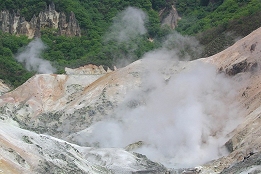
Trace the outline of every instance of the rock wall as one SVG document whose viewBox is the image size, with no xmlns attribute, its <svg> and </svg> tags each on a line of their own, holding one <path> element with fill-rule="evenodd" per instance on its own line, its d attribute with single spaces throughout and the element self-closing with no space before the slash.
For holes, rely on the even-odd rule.
<svg viewBox="0 0 261 174">
<path fill-rule="evenodd" d="M 36 37 L 40 37 L 41 36 L 40 31 L 41 29 L 46 28 L 51 28 L 58 29 L 57 35 L 76 36 L 81 36 L 81 30 L 73 12 L 71 12 L 68 20 L 67 22 L 66 15 L 62 12 L 60 13 L 55 10 L 55 5 L 52 3 L 44 11 L 40 12 L 38 16 L 34 15 L 30 21 L 26 21 L 24 17 L 20 15 L 19 11 L 15 12 L 10 12 L 7 10 L 0 11 L 0 29 L 5 32 L 12 34 L 21 35 L 25 35 L 29 37 L 30 38 Z"/>
</svg>

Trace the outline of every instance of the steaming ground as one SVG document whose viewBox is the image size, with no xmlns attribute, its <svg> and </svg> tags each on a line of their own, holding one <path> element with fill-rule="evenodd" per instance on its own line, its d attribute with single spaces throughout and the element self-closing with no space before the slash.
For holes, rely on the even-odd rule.
<svg viewBox="0 0 261 174">
<path fill-rule="evenodd" d="M 174 33 L 168 37 L 161 49 L 146 54 L 143 58 L 143 63 L 148 67 L 142 77 L 142 86 L 126 95 L 126 100 L 118 108 L 114 114 L 107 117 L 107 119 L 96 123 L 74 136 L 74 141 L 81 145 L 86 145 L 102 147 L 115 147 L 124 148 L 129 145 L 136 142 L 142 141 L 141 145 L 132 150 L 145 155 L 150 159 L 161 163 L 166 166 L 175 168 L 196 166 L 219 157 L 226 154 L 226 150 L 223 146 L 228 139 L 227 135 L 236 127 L 239 122 L 240 114 L 235 101 L 236 91 L 236 83 L 230 79 L 226 78 L 224 74 L 218 74 L 214 67 L 201 61 L 185 62 L 178 61 L 179 59 L 188 60 L 194 55 L 199 55 L 201 48 L 195 39 Z M 145 25 L 146 16 L 141 10 L 134 8 L 129 8 L 118 15 L 118 21 L 114 21 L 114 33 L 110 34 L 119 42 L 127 42 L 129 38 L 136 37 L 146 32 Z M 124 26 L 127 26 L 131 24 L 128 31 Z M 136 12 L 135 16 L 131 17 L 132 12 Z"/>
<path fill-rule="evenodd" d="M 25 50 L 17 54 L 15 58 L 18 62 L 23 63 L 25 67 L 28 71 L 33 71 L 42 74 L 53 74 L 56 70 L 51 64 L 48 60 L 43 60 L 45 59 L 41 58 L 41 54 L 46 47 L 45 45 L 40 38 L 37 38 L 32 41 L 26 46 Z"/>
<path fill-rule="evenodd" d="M 187 62 L 180 62 L 177 60 L 173 60 L 173 52 L 163 50 L 150 53 L 145 55 L 144 61 L 149 68 L 143 76 L 143 82 L 141 88 L 127 94 L 126 99 L 119 107 L 116 112 L 105 120 L 96 123 L 90 127 L 78 134 L 75 139 L 79 144 L 84 145 L 88 144 L 92 146 L 105 147 L 115 147 L 124 148 L 130 144 L 140 141 L 142 141 L 143 145 L 132 150 L 145 155 L 150 159 L 161 163 L 169 167 L 175 168 L 196 166 L 217 158 L 227 153 L 224 144 L 228 139 L 227 135 L 238 125 L 240 114 L 234 99 L 236 96 L 236 83 L 230 79 L 226 78 L 224 74 L 218 74 L 214 66 L 199 61 Z M 170 66 L 174 63 L 178 72 L 173 72 Z"/>
<path fill-rule="evenodd" d="M 173 168 L 190 167 L 202 164 L 226 154 L 226 150 L 223 146 L 228 139 L 227 135 L 236 127 L 240 120 L 240 111 L 235 100 L 237 83 L 230 79 L 226 78 L 224 74 L 218 74 L 213 66 L 200 61 L 186 62 L 177 61 L 182 55 L 187 61 L 191 55 L 183 48 L 193 48 L 189 50 L 194 53 L 200 51 L 200 48 L 195 40 L 188 37 L 184 38 L 177 34 L 171 36 L 165 44 L 163 49 L 147 53 L 143 58 L 147 68 L 142 78 L 142 87 L 128 93 L 125 100 L 116 110 L 114 114 L 84 130 L 74 136 L 74 141 L 81 145 L 86 145 L 102 147 L 106 148 L 111 147 L 124 148 L 130 144 L 142 141 L 141 145 L 131 150 L 145 155 L 152 160 Z M 117 42 L 128 42 L 131 38 L 140 36 L 146 33 L 145 22 L 146 18 L 146 14 L 140 10 L 135 8 L 128 8 L 120 14 L 111 29 L 114 33 L 107 35 L 112 37 Z M 39 58 L 40 53 L 44 47 L 43 43 L 38 38 L 29 44 L 24 52 L 20 53 L 17 57 L 18 62 L 23 62 L 28 70 L 38 71 L 40 73 L 52 73 L 54 69 L 49 62 Z"/>
</svg>

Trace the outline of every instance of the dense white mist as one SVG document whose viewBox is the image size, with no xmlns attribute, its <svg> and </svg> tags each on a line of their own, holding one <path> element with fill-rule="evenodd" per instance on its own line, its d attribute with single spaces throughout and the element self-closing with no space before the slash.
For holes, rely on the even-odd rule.
<svg viewBox="0 0 261 174">
<path fill-rule="evenodd" d="M 196 59 L 200 57 L 201 54 L 203 49 L 198 40 L 195 39 L 197 38 L 190 36 L 183 36 L 177 32 L 175 31 L 174 31 L 166 37 L 162 44 L 163 48 L 170 50 L 175 50 L 179 59 L 186 60 Z"/>
<path fill-rule="evenodd" d="M 132 143 L 143 141 L 144 145 L 134 151 L 144 154 L 150 159 L 160 162 L 169 167 L 190 167 L 198 165 L 226 154 L 226 150 L 223 146 L 228 139 L 226 135 L 232 131 L 237 125 L 240 119 L 240 113 L 234 100 L 236 93 L 236 83 L 230 79 L 226 78 L 224 74 L 218 74 L 215 67 L 200 61 L 188 62 L 180 62 L 167 59 L 175 57 L 175 52 L 161 50 L 146 54 L 144 60 L 149 68 L 143 77 L 142 88 L 131 92 L 126 96 L 126 100 L 120 105 L 115 114 L 105 120 L 96 123 L 86 130 L 78 134 L 79 137 L 75 137 L 79 143 L 88 143 L 102 147 L 125 147 Z"/>
<path fill-rule="evenodd" d="M 45 60 L 41 58 L 41 54 L 44 49 L 46 49 L 46 47 L 39 37 L 37 38 L 32 41 L 26 46 L 25 50 L 19 53 L 15 56 L 15 59 L 19 62 L 24 64 L 26 69 L 29 71 L 34 71 L 41 74 L 51 74 L 55 72 L 56 70 L 51 64 L 48 60 Z"/>
<path fill-rule="evenodd" d="M 113 45 L 114 50 L 112 48 L 111 53 L 114 59 L 114 64 L 118 67 L 123 67 L 134 61 L 138 59 L 134 52 L 138 49 L 138 46 L 141 39 L 140 36 L 146 34 L 147 32 L 147 28 L 146 30 L 145 24 L 148 18 L 145 12 L 144 12 L 140 9 L 133 7 L 128 7 L 128 8 L 117 14 L 117 15 L 114 19 L 112 25 L 107 32 L 104 37 L 104 44 L 108 44 Z M 121 49 L 124 48 L 124 50 Z"/>
<path fill-rule="evenodd" d="M 108 41 L 112 40 L 120 43 L 123 42 L 127 42 L 136 37 L 145 34 L 147 31 L 145 27 L 145 23 L 147 19 L 147 15 L 141 10 L 137 8 L 133 7 L 128 7 L 114 18 L 113 24 L 110 28 L 110 30 L 106 35 L 104 40 Z"/>
<path fill-rule="evenodd" d="M 232 80 L 228 78 L 223 74 L 219 74 L 214 66 L 198 60 L 191 62 L 178 61 L 181 57 L 186 60 L 191 59 L 191 54 L 198 54 L 201 50 L 196 40 L 174 33 L 174 35 L 169 35 L 162 48 L 145 54 L 142 61 L 147 68 L 142 78 L 142 86 L 127 94 L 124 101 L 116 110 L 115 114 L 107 117 L 106 119 L 96 123 L 74 136 L 74 140 L 83 145 L 89 144 L 93 146 L 104 147 L 119 147 L 123 148 L 131 144 L 140 141 L 144 142 L 142 146 L 133 150 L 145 155 L 150 159 L 161 163 L 169 167 L 179 168 L 182 167 L 190 167 L 201 164 L 219 157 L 227 153 L 224 144 L 228 139 L 227 135 L 236 127 L 240 120 L 240 111 L 235 100 L 238 85 Z M 123 28 L 124 33 L 129 32 L 124 30 L 127 26 L 138 31 L 134 36 L 137 36 L 146 30 L 141 29 L 140 31 L 134 22 L 142 20 L 134 20 L 133 23 L 126 23 Z M 128 39 L 118 31 L 118 41 L 127 41 Z M 127 18 L 132 16 L 128 13 Z"/>
</svg>

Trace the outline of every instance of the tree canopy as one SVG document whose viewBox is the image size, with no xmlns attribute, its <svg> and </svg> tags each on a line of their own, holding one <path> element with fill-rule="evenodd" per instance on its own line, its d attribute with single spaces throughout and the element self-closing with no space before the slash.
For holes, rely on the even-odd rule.
<svg viewBox="0 0 261 174">
<path fill-rule="evenodd" d="M 82 37 L 72 37 L 58 36 L 56 29 L 45 28 L 41 30 L 41 37 L 43 41 L 47 46 L 42 56 L 46 59 L 51 61 L 58 70 L 58 73 L 64 73 L 64 66 L 71 67 L 78 67 L 89 63 L 111 67 L 124 58 L 133 61 L 142 57 L 145 52 L 158 48 L 160 40 L 170 33 L 170 28 L 162 28 L 159 16 L 159 11 L 163 9 L 170 9 L 171 5 L 175 5 L 179 14 L 182 18 L 178 23 L 177 31 L 185 35 L 191 35 L 198 36 L 202 44 L 209 45 L 210 42 L 216 39 L 213 33 L 222 32 L 228 29 L 232 30 L 236 30 L 232 24 L 238 26 L 244 16 L 257 21 L 251 23 L 252 29 L 261 25 L 257 19 L 260 15 L 259 10 L 261 6 L 260 0 L 178 0 L 104 0 L 100 1 L 88 0 L 46 0 L 42 1 L 38 0 L 0 0 L 0 10 L 6 10 L 18 12 L 28 21 L 35 15 L 44 10 L 53 2 L 58 12 L 64 12 L 68 15 L 73 11 L 79 23 L 82 33 Z M 1 70 L 0 79 L 4 80 L 16 87 L 35 73 L 33 72 L 28 72 L 13 58 L 16 53 L 32 40 L 23 35 L 19 37 L 1 32 L 0 35 L 0 58 L 3 63 Z M 132 6 L 143 10 L 147 16 L 145 23 L 147 33 L 131 39 L 127 42 L 118 43 L 112 40 L 106 41 L 105 37 L 108 32 L 115 21 L 118 13 L 130 6 Z M 244 34 L 249 33 L 251 30 L 244 27 Z M 153 43 L 147 38 L 154 38 Z M 204 32 L 207 34 L 198 34 Z"/>
</svg>

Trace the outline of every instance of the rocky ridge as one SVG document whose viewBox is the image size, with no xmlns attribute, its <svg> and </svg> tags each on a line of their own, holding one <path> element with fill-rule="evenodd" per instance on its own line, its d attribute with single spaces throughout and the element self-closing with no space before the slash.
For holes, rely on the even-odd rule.
<svg viewBox="0 0 261 174">
<path fill-rule="evenodd" d="M 56 29 L 58 30 L 57 34 L 59 35 L 72 36 L 81 36 L 81 30 L 73 12 L 72 11 L 69 17 L 69 19 L 67 22 L 66 15 L 62 12 L 58 12 L 55 10 L 55 6 L 52 2 L 44 11 L 40 12 L 38 16 L 34 15 L 30 21 L 26 21 L 24 17 L 20 15 L 19 11 L 15 12 L 11 12 L 7 10 L 4 10 L 0 12 L 0 29 L 4 32 L 17 35 L 25 35 L 29 37 L 30 38 L 36 37 L 40 37 L 40 30 L 44 28 L 49 28 Z"/>
</svg>

